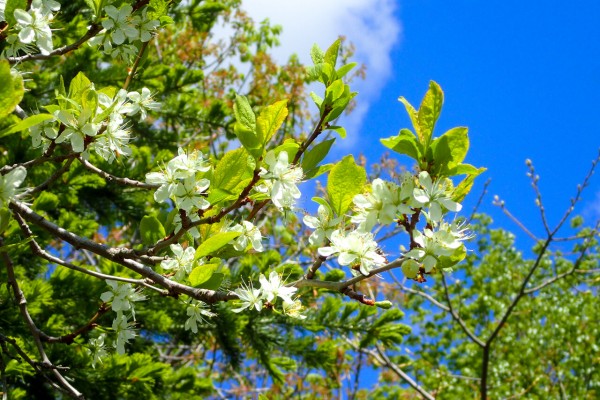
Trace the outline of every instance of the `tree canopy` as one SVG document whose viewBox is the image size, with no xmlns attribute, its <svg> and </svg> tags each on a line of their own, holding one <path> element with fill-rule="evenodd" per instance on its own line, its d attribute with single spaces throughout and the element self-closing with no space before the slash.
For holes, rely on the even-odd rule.
<svg viewBox="0 0 600 400">
<path fill-rule="evenodd" d="M 0 281 L 0 389 L 4 399 L 88 399 L 321 398 L 596 398 L 600 395 L 598 269 L 598 221 L 584 221 L 574 213 L 582 192 L 592 178 L 597 158 L 556 226 L 549 225 L 533 163 L 527 164 L 545 235 L 537 238 L 496 198 L 496 205 L 533 240 L 531 249 L 518 249 L 514 233 L 495 227 L 489 216 L 461 206 L 485 168 L 465 163 L 470 145 L 467 127 L 436 131 L 445 97 L 437 82 L 423 82 L 424 96 L 419 104 L 399 97 L 413 126 L 382 135 L 382 160 L 370 165 L 363 159 L 333 151 L 346 134 L 343 117 L 360 100 L 350 86 L 365 73 L 352 59 L 353 47 L 340 38 L 327 48 L 311 47 L 311 65 L 303 65 L 295 55 L 280 65 L 269 55 L 282 28 L 250 19 L 238 1 L 0 0 Z"/>
</svg>

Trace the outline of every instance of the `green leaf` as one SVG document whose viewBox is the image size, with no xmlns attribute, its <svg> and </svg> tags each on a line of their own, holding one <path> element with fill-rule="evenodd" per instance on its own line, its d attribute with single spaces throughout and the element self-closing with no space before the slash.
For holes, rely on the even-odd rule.
<svg viewBox="0 0 600 400">
<path fill-rule="evenodd" d="M 189 279 L 191 285 L 195 287 L 204 283 L 208 281 L 212 276 L 215 272 L 219 266 L 219 264 L 204 264 L 206 265 L 201 265 L 194 268 L 191 272 L 188 279 Z"/>
<path fill-rule="evenodd" d="M 449 176 L 464 175 L 471 175 L 473 174 L 478 175 L 481 173 L 479 168 L 469 164 L 460 164 L 455 167 L 447 171 L 447 175 Z"/>
<path fill-rule="evenodd" d="M 234 106 L 234 114 L 237 122 L 234 126 L 234 132 L 242 144 L 251 154 L 257 158 L 262 157 L 263 145 L 261 139 L 256 132 L 256 117 L 246 97 L 244 96 L 236 95 Z"/>
<path fill-rule="evenodd" d="M 205 240 L 197 249 L 195 255 L 195 259 L 207 256 L 214 253 L 218 250 L 230 243 L 234 239 L 241 235 L 241 232 L 220 232 Z"/>
<path fill-rule="evenodd" d="M 294 159 L 300 147 L 300 145 L 293 139 L 287 139 L 284 143 L 278 146 L 274 149 L 273 150 L 275 154 L 275 155 L 279 155 L 279 153 L 283 151 L 287 152 L 288 156 L 288 160 L 290 160 L 290 162 Z"/>
<path fill-rule="evenodd" d="M 140 223 L 140 233 L 143 244 L 148 245 L 152 245 L 166 236 L 165 230 L 162 224 L 159 219 L 154 216 L 150 216 L 146 215 L 142 219 Z"/>
<path fill-rule="evenodd" d="M 323 98 L 322 98 L 315 93 L 311 91 L 310 94 L 311 97 L 319 109 L 321 109 L 323 101 L 324 101 Z"/>
<path fill-rule="evenodd" d="M 211 189 L 208 197 L 208 201 L 213 204 L 224 199 L 230 195 L 236 195 L 235 189 L 240 186 L 245 186 L 252 178 L 252 169 L 249 164 L 249 153 L 243 148 L 239 148 L 235 150 L 227 152 L 216 165 L 211 182 Z"/>
<path fill-rule="evenodd" d="M 466 249 L 464 245 L 463 245 L 454 250 L 454 252 L 449 256 L 441 256 L 438 258 L 439 262 L 438 267 L 445 270 L 450 269 L 457 264 L 466 258 Z"/>
<path fill-rule="evenodd" d="M 287 100 L 282 100 L 264 108 L 261 112 L 256 121 L 257 129 L 257 134 L 264 147 L 280 127 L 288 114 L 287 105 Z"/>
<path fill-rule="evenodd" d="M 456 187 L 453 192 L 452 200 L 460 203 L 470 191 L 474 182 L 475 178 L 487 169 L 482 167 L 478 169 L 476 173 L 471 174 L 464 178 Z"/>
<path fill-rule="evenodd" d="M 334 166 L 330 172 L 327 184 L 327 190 L 333 209 L 339 217 L 346 212 L 351 204 L 354 196 L 361 193 L 366 182 L 366 172 L 363 167 L 356 165 L 353 156 L 349 155 L 342 159 L 339 163 Z"/>
<path fill-rule="evenodd" d="M 444 98 L 442 90 L 438 84 L 434 81 L 430 81 L 430 86 L 421 103 L 418 113 L 418 117 L 420 140 L 427 148 L 430 141 L 436 123 L 441 112 Z"/>
<path fill-rule="evenodd" d="M 12 217 L 12 213 L 6 207 L 0 209 L 0 236 L 8 228 L 10 221 Z"/>
<path fill-rule="evenodd" d="M 352 62 L 350 63 L 345 65 L 341 67 L 336 71 L 337 77 L 339 79 L 343 78 L 346 74 L 352 70 L 357 64 L 356 62 Z"/>
<path fill-rule="evenodd" d="M 329 163 L 331 164 L 325 164 L 304 172 L 305 179 L 309 180 L 328 172 L 334 167 L 334 164 Z"/>
<path fill-rule="evenodd" d="M 326 140 L 319 143 L 314 146 L 308 151 L 304 155 L 302 162 L 302 169 L 305 171 L 309 171 L 314 168 L 326 157 L 329 152 L 332 145 L 335 139 L 329 139 L 331 140 Z"/>
<path fill-rule="evenodd" d="M 326 51 L 324 57 L 324 62 L 329 64 L 333 67 L 335 67 L 337 60 L 341 44 L 341 40 L 337 39 Z"/>
<path fill-rule="evenodd" d="M 14 11 L 17 9 L 27 10 L 28 2 L 27 0 L 7 0 L 5 4 L 4 15 L 6 22 L 8 22 L 9 26 L 13 26 L 17 24 L 17 22 L 14 16 Z"/>
<path fill-rule="evenodd" d="M 211 290 L 218 290 L 220 287 L 222 282 L 223 282 L 225 275 L 222 273 L 218 272 L 214 272 L 210 278 L 206 281 L 205 282 L 198 285 L 198 289 L 199 288 Z"/>
<path fill-rule="evenodd" d="M 328 130 L 332 130 L 336 132 L 342 139 L 346 138 L 347 134 L 347 133 L 344 127 L 340 126 L 329 126 L 325 129 Z"/>
<path fill-rule="evenodd" d="M 420 128 L 418 118 L 418 113 L 416 109 L 408 102 L 408 100 L 403 97 L 399 97 L 399 101 L 404 105 L 406 110 L 408 114 L 414 129 L 417 134 L 417 138 L 418 138 L 420 143 L 425 144 L 422 140 L 421 137 Z"/>
<path fill-rule="evenodd" d="M 2 131 L 0 131 L 0 138 L 22 131 L 39 124 L 43 122 L 54 118 L 54 116 L 50 114 L 37 114 L 26 118 L 14 125 L 9 127 Z"/>
<path fill-rule="evenodd" d="M 343 96 L 347 85 L 340 79 L 334 81 L 331 85 L 327 87 L 325 94 L 325 98 L 326 104 L 333 104 L 333 102 Z"/>
<path fill-rule="evenodd" d="M 90 80 L 80 71 L 71 81 L 69 87 L 69 93 L 68 97 L 76 102 L 81 103 L 84 92 L 92 88 L 92 84 Z"/>
<path fill-rule="evenodd" d="M 418 161 L 419 161 L 421 157 L 421 153 L 419 149 L 420 145 L 417 140 L 416 136 L 409 130 L 404 128 L 400 132 L 397 136 L 384 139 L 380 140 L 383 145 L 388 148 L 400 154 L 408 155 L 410 157 Z"/>
<path fill-rule="evenodd" d="M 23 80 L 20 74 L 12 72 L 9 63 L 5 60 L 0 60 L 0 118 L 3 118 L 13 112 L 22 99 L 24 94 L 24 89 Z"/>
<path fill-rule="evenodd" d="M 468 128 L 464 127 L 454 127 L 432 142 L 431 147 L 433 155 L 433 172 L 436 174 L 446 174 L 450 170 L 462 163 L 469 149 Z"/>
</svg>

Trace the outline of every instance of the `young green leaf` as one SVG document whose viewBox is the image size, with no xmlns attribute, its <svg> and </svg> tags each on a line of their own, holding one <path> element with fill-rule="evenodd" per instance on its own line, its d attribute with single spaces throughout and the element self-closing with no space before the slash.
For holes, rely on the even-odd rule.
<svg viewBox="0 0 600 400">
<path fill-rule="evenodd" d="M 302 167 L 303 171 L 309 171 L 316 167 L 327 155 L 335 139 L 330 139 L 319 143 L 314 146 L 308 151 L 304 155 L 302 162 Z"/>
<path fill-rule="evenodd" d="M 20 74 L 12 72 L 9 63 L 5 60 L 0 60 L 0 118 L 3 118 L 13 112 L 13 111 L 22 100 L 24 93 L 23 79 Z"/>
<path fill-rule="evenodd" d="M 464 127 L 454 127 L 432 142 L 431 147 L 433 155 L 433 164 L 434 168 L 433 172 L 436 174 L 444 174 L 458 165 L 464 160 L 469 149 L 468 128 Z"/>
<path fill-rule="evenodd" d="M 152 245 L 158 241 L 166 236 L 165 230 L 161 222 L 156 217 L 147 215 L 142 218 L 140 225 L 140 234 L 143 244 L 148 245 Z"/>
<path fill-rule="evenodd" d="M 2 131 L 0 131 L 0 138 L 6 136 L 22 131 L 39 124 L 43 122 L 54 118 L 54 116 L 50 114 L 37 114 L 26 118 L 14 125 L 9 127 Z"/>
<path fill-rule="evenodd" d="M 207 256 L 214 253 L 229 243 L 234 239 L 241 235 L 241 232 L 220 232 L 205 240 L 197 249 L 195 255 L 195 259 Z"/>
<path fill-rule="evenodd" d="M 366 172 L 364 168 L 356 164 L 352 155 L 348 155 L 342 159 L 339 163 L 334 166 L 330 172 L 327 184 L 327 190 L 333 209 L 339 217 L 346 212 L 351 204 L 354 196 L 361 193 L 366 181 Z"/>
<path fill-rule="evenodd" d="M 406 155 L 420 162 L 421 154 L 420 148 L 421 146 L 416 137 L 410 130 L 406 129 L 401 129 L 400 133 L 396 136 L 385 139 L 380 140 L 383 145 L 397 153 Z"/>
<path fill-rule="evenodd" d="M 287 106 L 287 100 L 282 100 L 264 108 L 261 112 L 256 121 L 257 129 L 257 134 L 264 147 L 280 127 L 288 114 Z"/>
<path fill-rule="evenodd" d="M 444 99 L 443 92 L 439 85 L 434 81 L 430 81 L 429 89 L 426 93 L 421 103 L 418 113 L 418 117 L 420 140 L 427 148 L 430 141 L 436 123 L 440 115 Z"/>
<path fill-rule="evenodd" d="M 207 264 L 203 265 L 200 265 L 194 268 L 191 272 L 188 279 L 189 279 L 191 285 L 195 287 L 204 283 L 208 281 L 212 276 L 215 272 L 219 266 L 219 264 Z"/>
<path fill-rule="evenodd" d="M 324 62 L 329 64 L 333 67 L 335 67 L 337 60 L 341 44 L 341 40 L 337 39 L 326 51 L 324 57 Z"/>
</svg>

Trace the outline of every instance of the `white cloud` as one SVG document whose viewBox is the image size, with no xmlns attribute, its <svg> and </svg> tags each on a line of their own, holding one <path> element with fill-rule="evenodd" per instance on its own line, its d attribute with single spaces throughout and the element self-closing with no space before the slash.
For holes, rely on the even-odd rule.
<svg viewBox="0 0 600 400">
<path fill-rule="evenodd" d="M 348 131 L 348 139 L 339 142 L 338 145 L 352 146 L 355 142 L 352 137 L 356 138 L 371 102 L 375 100 L 392 73 L 391 49 L 398 43 L 401 31 L 401 25 L 394 14 L 398 0 L 244 0 L 243 7 L 255 21 L 259 22 L 268 17 L 272 24 L 279 24 L 283 26 L 283 31 L 280 37 L 281 46 L 273 50 L 273 54 L 280 63 L 286 61 L 291 54 L 297 54 L 302 62 L 310 64 L 310 49 L 314 42 L 325 49 L 342 34 L 357 48 L 353 60 L 366 65 L 367 69 L 367 77 L 365 81 L 358 81 L 351 85 L 352 89 L 359 92 L 357 109 L 343 123 Z"/>
</svg>

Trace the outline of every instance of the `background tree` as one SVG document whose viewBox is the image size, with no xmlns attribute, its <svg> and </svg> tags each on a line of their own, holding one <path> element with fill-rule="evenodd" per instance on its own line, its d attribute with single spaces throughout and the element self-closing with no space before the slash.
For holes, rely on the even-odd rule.
<svg viewBox="0 0 600 400">
<path fill-rule="evenodd" d="M 433 132 L 443 104 L 442 89 L 432 81 L 419 109 L 402 99 L 414 127 L 382 140 L 383 145 L 409 159 L 403 170 L 392 157 L 367 170 L 350 156 L 329 164 L 323 164 L 336 138 L 347 134 L 337 120 L 355 101 L 349 83 L 363 71 L 350 61 L 352 49 L 338 40 L 325 51 L 313 46 L 308 69 L 294 57 L 278 66 L 269 55 L 281 28 L 264 22 L 256 26 L 240 8 L 239 1 L 89 1 L 60 4 L 51 0 L 15 1 L 0 4 L 0 148 L 0 251 L 3 267 L 0 277 L 8 289 L 0 293 L 0 377 L 4 398 L 242 398 L 246 397 L 287 398 L 469 397 L 478 390 L 482 399 L 518 395 L 596 397 L 598 381 L 593 351 L 596 339 L 597 230 L 572 219 L 573 237 L 560 239 L 557 232 L 571 216 L 571 208 L 555 229 L 548 227 L 533 168 L 531 174 L 548 236 L 536 239 L 531 260 L 516 250 L 510 233 L 492 229 L 489 217 L 473 216 L 472 236 L 463 222 L 450 219 L 483 169 L 463 163 L 469 144 L 466 128 L 455 128 L 436 138 Z M 298 210 L 299 183 L 317 178 L 327 183 L 317 184 L 314 210 Z M 305 93 L 310 82 L 320 85 L 321 95 Z M 225 24 L 227 35 L 216 36 L 215 25 Z M 406 279 L 395 279 L 400 268 Z M 313 113 L 307 97 L 318 107 Z"/>
</svg>

